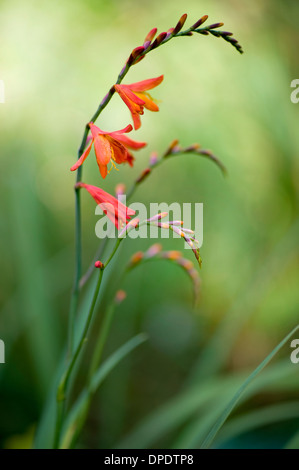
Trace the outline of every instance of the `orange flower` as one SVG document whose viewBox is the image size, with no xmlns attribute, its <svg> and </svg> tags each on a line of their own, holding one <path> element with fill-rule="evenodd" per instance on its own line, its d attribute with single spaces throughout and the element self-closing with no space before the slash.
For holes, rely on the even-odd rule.
<svg viewBox="0 0 299 470">
<path fill-rule="evenodd" d="M 85 188 L 93 198 L 97 204 L 99 204 L 103 211 L 118 229 L 127 223 L 134 214 L 135 216 L 135 211 L 127 207 L 114 197 L 100 188 L 80 182 L 76 184 L 75 188 Z"/>
<path fill-rule="evenodd" d="M 131 113 L 134 125 L 135 130 L 139 129 L 141 125 L 141 120 L 139 116 L 144 114 L 144 108 L 155 112 L 159 111 L 159 108 L 147 91 L 159 85 L 162 81 L 164 77 L 163 75 L 159 76 L 159 77 L 142 81 L 128 85 L 113 85 L 116 91 L 122 99 L 129 109 Z"/>
<path fill-rule="evenodd" d="M 134 158 L 128 149 L 139 149 L 145 146 L 146 142 L 136 142 L 123 134 L 130 132 L 134 128 L 130 125 L 120 131 L 108 132 L 103 131 L 91 122 L 89 125 L 92 134 L 90 143 L 76 163 L 76 164 L 71 167 L 71 171 L 75 170 L 82 164 L 89 154 L 93 143 L 95 152 L 95 153 L 100 172 L 102 177 L 105 178 L 108 172 L 107 166 L 110 161 L 115 168 L 115 163 L 119 164 L 128 162 L 130 166 L 133 166 L 133 162 Z"/>
</svg>

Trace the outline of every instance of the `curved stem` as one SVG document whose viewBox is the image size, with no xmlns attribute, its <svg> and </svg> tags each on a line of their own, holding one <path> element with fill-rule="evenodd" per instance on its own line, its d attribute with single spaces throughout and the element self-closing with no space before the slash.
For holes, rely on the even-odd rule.
<svg viewBox="0 0 299 470">
<path fill-rule="evenodd" d="M 85 342 L 87 333 L 92 319 L 101 284 L 102 279 L 103 275 L 103 269 L 100 269 L 99 274 L 98 282 L 97 282 L 92 301 L 87 318 L 80 340 L 77 347 L 67 368 L 62 378 L 58 387 L 57 394 L 57 413 L 56 426 L 54 446 L 55 448 L 59 447 L 59 443 L 60 439 L 61 429 L 63 421 L 66 393 L 69 380 L 74 367 Z"/>
<path fill-rule="evenodd" d="M 104 270 L 109 264 L 116 252 L 119 246 L 122 239 L 118 239 L 112 252 L 107 260 L 104 264 L 103 268 L 99 270 L 99 276 L 94 293 L 89 311 L 83 331 L 80 340 L 76 349 L 61 380 L 57 390 L 57 395 L 56 399 L 57 403 L 57 412 L 55 433 L 54 442 L 54 448 L 58 448 L 60 441 L 61 430 L 63 422 L 64 413 L 67 388 L 70 377 L 84 344 L 86 342 L 87 338 L 86 338 L 88 331 L 94 312 L 102 280 Z"/>
</svg>

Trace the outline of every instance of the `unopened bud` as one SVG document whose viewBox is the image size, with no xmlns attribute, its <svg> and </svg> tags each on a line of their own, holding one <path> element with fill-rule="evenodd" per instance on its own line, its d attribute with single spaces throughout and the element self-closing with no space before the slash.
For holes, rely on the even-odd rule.
<svg viewBox="0 0 299 470">
<path fill-rule="evenodd" d="M 125 237 L 127 233 L 128 233 L 134 229 L 138 226 L 140 221 L 139 218 L 135 218 L 131 220 L 130 220 L 127 225 L 123 228 L 122 228 L 121 232 L 120 232 L 118 237 L 121 238 Z"/>
<path fill-rule="evenodd" d="M 168 223 L 158 223 L 157 226 L 163 229 L 169 229 L 170 227 Z"/>
<path fill-rule="evenodd" d="M 116 196 L 120 196 L 124 194 L 125 194 L 126 188 L 125 184 L 121 183 L 120 183 L 116 185 L 115 190 L 115 194 Z"/>
<path fill-rule="evenodd" d="M 159 34 L 152 44 L 151 49 L 154 49 L 160 45 L 167 35 L 167 33 L 165 32 L 163 32 Z"/>
<path fill-rule="evenodd" d="M 166 258 L 170 260 L 178 260 L 182 255 L 180 251 L 174 250 L 170 250 L 172 251 L 167 251 L 165 254 L 165 258 Z"/>
<path fill-rule="evenodd" d="M 151 172 L 151 169 L 150 168 L 146 168 L 141 174 L 136 181 L 137 184 L 141 183 L 143 181 L 148 177 Z"/>
<path fill-rule="evenodd" d="M 157 214 L 152 217 L 146 220 L 149 222 L 151 222 L 159 220 L 166 217 L 167 215 L 168 217 L 168 212 L 164 212 Z"/>
<path fill-rule="evenodd" d="M 171 28 L 167 31 L 166 38 L 170 38 L 169 37 L 174 35 L 174 28 Z"/>
<path fill-rule="evenodd" d="M 162 245 L 159 243 L 155 243 L 157 244 L 154 244 L 149 248 L 145 254 L 146 259 L 147 258 L 150 258 L 154 256 L 160 252 L 162 251 Z"/>
<path fill-rule="evenodd" d="M 179 140 L 176 139 L 172 141 L 164 155 L 164 157 L 165 157 L 172 154 L 173 153 L 179 150 L 178 143 L 179 145 Z"/>
<path fill-rule="evenodd" d="M 175 220 L 177 221 L 169 221 L 169 224 L 175 226 L 183 226 L 183 221 L 179 220 Z"/>
<path fill-rule="evenodd" d="M 143 47 L 144 45 L 145 47 L 145 43 L 149 42 L 150 43 L 153 39 L 155 36 L 157 32 L 157 28 L 153 28 L 147 35 L 145 38 L 144 43 Z"/>
<path fill-rule="evenodd" d="M 187 18 L 187 14 L 183 14 L 175 27 L 173 33 L 176 34 L 181 30 L 184 25 Z"/>
<path fill-rule="evenodd" d="M 118 290 L 115 296 L 115 301 L 118 305 L 119 304 L 124 301 L 127 295 L 125 291 L 123 290 Z"/>
<path fill-rule="evenodd" d="M 208 18 L 208 15 L 205 15 L 201 17 L 191 28 L 191 29 L 195 29 L 202 25 Z"/>
<path fill-rule="evenodd" d="M 104 264 L 100 261 L 96 261 L 94 267 L 95 265 L 95 268 L 103 269 L 104 268 Z"/>
<path fill-rule="evenodd" d="M 225 24 L 221 22 L 217 23 L 215 23 L 210 25 L 205 28 L 209 29 L 215 29 L 223 26 Z"/>
<path fill-rule="evenodd" d="M 127 61 L 128 65 L 132 65 L 136 58 L 140 55 L 141 55 L 144 50 L 144 47 L 142 46 L 138 46 L 140 47 L 136 47 L 131 53 Z"/>
<path fill-rule="evenodd" d="M 194 268 L 194 266 L 192 262 L 191 261 L 184 258 L 181 258 L 178 262 L 182 267 L 188 271 L 189 271 Z"/>
<path fill-rule="evenodd" d="M 155 152 L 153 152 L 150 157 L 149 165 L 152 167 L 155 166 L 158 161 L 158 154 Z"/>
<path fill-rule="evenodd" d="M 130 262 L 130 266 L 132 267 L 139 263 L 143 258 L 143 252 L 139 251 L 140 252 L 137 252 L 131 257 Z"/>
<path fill-rule="evenodd" d="M 192 152 L 198 150 L 200 147 L 200 145 L 196 143 L 192 145 L 189 145 L 191 146 L 185 148 L 184 151 L 185 152 Z"/>
</svg>

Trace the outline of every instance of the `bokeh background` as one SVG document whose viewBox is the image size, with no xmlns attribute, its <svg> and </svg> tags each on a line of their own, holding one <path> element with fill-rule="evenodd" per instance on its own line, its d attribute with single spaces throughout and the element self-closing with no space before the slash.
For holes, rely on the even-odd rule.
<svg viewBox="0 0 299 470">
<path fill-rule="evenodd" d="M 164 163 L 139 188 L 134 199 L 143 202 L 204 202 L 204 243 L 202 247 L 201 296 L 195 312 L 192 306 L 192 287 L 184 272 L 166 262 L 148 264 L 135 270 L 118 286 L 120 275 L 131 253 L 148 248 L 150 240 L 127 240 L 106 284 L 90 344 L 95 344 L 102 311 L 112 290 L 122 286 L 128 295 L 117 311 L 105 353 L 105 357 L 135 334 L 146 331 L 150 338 L 114 369 L 94 398 L 90 415 L 78 445 L 82 447 L 198 447 L 217 417 L 242 382 L 298 322 L 299 289 L 298 154 L 299 143 L 298 122 L 299 105 L 290 101 L 290 82 L 298 76 L 299 4 L 294 0 L 233 0 L 141 2 L 134 0 L 39 1 L 6 0 L 0 2 L 0 78 L 5 84 L 5 104 L 0 104 L 1 126 L 1 293 L 0 338 L 5 341 L 6 363 L 0 365 L 0 439 L 2 447 L 30 447 L 66 341 L 67 315 L 74 268 L 74 174 L 70 172 L 85 125 L 114 81 L 131 50 L 139 44 L 154 25 L 160 32 L 174 26 L 182 13 L 188 13 L 187 27 L 207 13 L 210 23 L 224 21 L 226 30 L 233 31 L 246 52 L 242 56 L 220 38 L 200 36 L 178 38 L 150 54 L 130 71 L 125 82 L 130 83 L 164 74 L 165 80 L 153 93 L 160 106 L 160 113 L 145 112 L 136 139 L 148 141 L 148 148 L 138 152 L 134 169 L 123 167 L 101 182 L 94 157 L 90 155 L 84 167 L 84 180 L 113 193 L 116 184 L 122 182 L 129 186 L 147 163 L 151 151 L 163 152 L 171 141 L 177 138 L 184 147 L 196 141 L 219 157 L 229 170 L 226 178 L 211 161 L 187 154 Z M 258 383 L 233 413 L 216 440 L 215 447 L 278 448 L 290 445 L 299 425 L 299 366 L 289 362 L 290 343 L 261 375 Z M 95 205 L 87 193 L 83 195 L 84 268 L 88 267 L 99 242 L 95 235 Z M 98 121 L 100 128 L 115 130 L 131 122 L 129 111 L 116 95 Z M 162 240 L 165 249 L 183 249 L 181 240 Z M 88 348 L 82 363 L 87 366 L 91 355 Z"/>
</svg>

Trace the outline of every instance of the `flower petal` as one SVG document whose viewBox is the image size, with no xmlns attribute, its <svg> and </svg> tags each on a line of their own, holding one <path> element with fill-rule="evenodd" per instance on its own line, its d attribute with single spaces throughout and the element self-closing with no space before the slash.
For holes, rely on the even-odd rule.
<svg viewBox="0 0 299 470">
<path fill-rule="evenodd" d="M 131 85 L 115 85 L 115 89 L 119 94 L 124 101 L 126 99 L 131 101 L 136 105 L 142 106 L 143 104 L 143 100 L 135 95 L 131 90 Z"/>
<path fill-rule="evenodd" d="M 142 97 L 142 98 L 144 102 L 144 107 L 149 110 L 155 112 L 159 111 L 159 108 L 157 104 L 145 93 L 135 93 L 139 96 Z"/>
<path fill-rule="evenodd" d="M 92 146 L 92 140 L 81 156 L 77 161 L 75 165 L 72 166 L 70 170 L 73 171 L 75 171 L 78 167 L 82 165 L 82 164 L 89 154 Z"/>
<path fill-rule="evenodd" d="M 126 147 L 116 140 L 112 138 L 109 139 L 111 139 L 110 143 L 113 151 L 113 158 L 117 164 L 119 164 L 124 163 L 127 159 L 128 155 L 128 151 L 126 148 Z"/>
<path fill-rule="evenodd" d="M 112 153 L 111 150 L 111 146 L 109 141 L 106 137 L 102 135 L 98 135 L 94 141 L 94 145 L 96 157 L 98 164 L 104 165 L 108 164 L 111 158 Z"/>
<path fill-rule="evenodd" d="M 119 135 L 115 134 L 113 137 L 127 147 L 131 149 L 139 149 L 144 147 L 148 144 L 145 142 L 141 142 L 135 141 L 129 138 L 128 136 L 124 135 Z M 137 115 L 139 119 L 140 119 L 139 115 Z"/>
<path fill-rule="evenodd" d="M 131 84 L 129 85 L 124 85 L 128 87 L 129 87 L 132 92 L 140 92 L 144 91 L 149 90 L 157 86 L 163 81 L 164 77 L 164 74 L 160 76 L 155 78 L 149 79 Z"/>
<path fill-rule="evenodd" d="M 99 166 L 100 173 L 103 179 L 105 179 L 107 175 L 108 171 L 107 169 L 107 165 L 103 165 L 98 162 L 98 166 Z"/>
<path fill-rule="evenodd" d="M 119 134 L 128 133 L 132 131 L 133 129 L 132 125 L 127 125 L 126 127 L 120 130 L 107 133 L 105 133 L 113 137 L 113 134 Z"/>
<path fill-rule="evenodd" d="M 132 115 L 132 117 L 134 125 L 134 129 L 137 130 L 141 127 L 141 119 L 139 114 L 135 113 L 131 113 Z"/>
<path fill-rule="evenodd" d="M 93 139 L 95 139 L 98 135 L 99 134 L 103 134 L 103 131 L 98 127 L 91 122 L 90 121 L 89 125 L 92 135 Z"/>
</svg>

